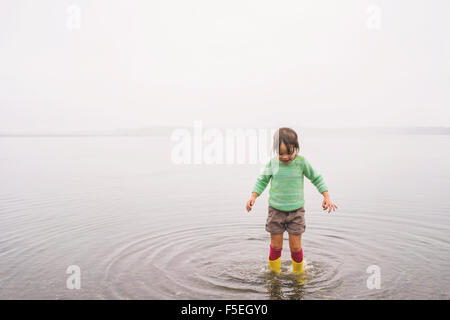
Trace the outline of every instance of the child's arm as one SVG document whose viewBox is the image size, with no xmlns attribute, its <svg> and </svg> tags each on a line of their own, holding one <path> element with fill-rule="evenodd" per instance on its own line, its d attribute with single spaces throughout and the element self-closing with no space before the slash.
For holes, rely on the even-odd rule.
<svg viewBox="0 0 450 320">
<path fill-rule="evenodd" d="M 303 169 L 304 174 L 313 184 L 322 195 L 323 195 L 324 199 L 322 203 L 322 206 L 323 210 L 329 210 L 328 213 L 330 213 L 332 209 L 334 212 L 337 207 L 331 200 L 328 192 L 328 188 L 325 183 L 323 178 L 318 172 L 314 170 L 309 162 L 305 159 L 304 160 L 304 171 Z"/>
<path fill-rule="evenodd" d="M 251 210 L 257 197 L 264 191 L 268 184 L 272 176 L 271 166 L 269 161 L 261 175 L 258 178 L 253 189 L 253 191 L 251 197 L 247 202 L 246 208 L 248 212 Z"/>
</svg>

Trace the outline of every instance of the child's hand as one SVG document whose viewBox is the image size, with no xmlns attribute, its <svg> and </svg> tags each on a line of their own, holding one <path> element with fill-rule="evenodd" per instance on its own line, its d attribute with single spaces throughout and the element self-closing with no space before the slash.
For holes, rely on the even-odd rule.
<svg viewBox="0 0 450 320">
<path fill-rule="evenodd" d="M 323 192 L 324 198 L 322 205 L 323 210 L 327 210 L 328 208 L 328 213 L 330 213 L 332 209 L 334 212 L 338 207 L 332 202 L 329 196 L 327 191 Z"/>
<path fill-rule="evenodd" d="M 256 194 L 258 193 L 253 192 L 251 198 L 247 201 L 246 208 L 248 212 L 251 211 L 252 207 L 253 206 L 258 195 Z"/>
<path fill-rule="evenodd" d="M 253 204 L 254 206 L 255 200 L 253 197 L 249 199 L 246 205 L 246 208 L 248 212 L 251 211 Z"/>
<path fill-rule="evenodd" d="M 324 211 L 328 209 L 328 213 L 330 213 L 332 209 L 334 211 L 338 208 L 334 203 L 333 204 L 329 198 L 324 198 L 322 205 Z"/>
</svg>

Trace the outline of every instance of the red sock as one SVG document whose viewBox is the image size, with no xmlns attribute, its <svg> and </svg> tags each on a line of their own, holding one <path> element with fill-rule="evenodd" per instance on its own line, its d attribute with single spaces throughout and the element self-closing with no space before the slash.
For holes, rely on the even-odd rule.
<svg viewBox="0 0 450 320">
<path fill-rule="evenodd" d="M 303 259 L 303 252 L 302 248 L 299 252 L 295 252 L 291 251 L 291 256 L 294 261 L 298 263 L 300 263 Z"/>
<path fill-rule="evenodd" d="M 271 247 L 271 245 L 270 244 L 270 248 L 269 259 L 271 260 L 275 260 L 279 258 L 281 256 L 282 248 L 278 249 L 275 249 Z"/>
</svg>

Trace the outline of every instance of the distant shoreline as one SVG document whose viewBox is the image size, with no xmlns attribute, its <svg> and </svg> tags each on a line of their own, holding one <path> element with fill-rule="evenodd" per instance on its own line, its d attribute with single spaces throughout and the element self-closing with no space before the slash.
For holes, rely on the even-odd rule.
<svg viewBox="0 0 450 320">
<path fill-rule="evenodd" d="M 402 135 L 450 135 L 450 127 L 376 127 L 354 128 L 301 128 L 293 127 L 298 132 L 300 136 L 304 134 L 321 135 L 327 135 L 334 134 L 338 135 L 375 134 Z M 130 129 L 123 129 L 111 131 L 95 132 L 71 132 L 49 133 L 0 133 L 0 137 L 140 137 L 170 137 L 173 131 L 177 129 L 193 130 L 189 127 L 152 127 L 154 128 Z M 221 130 L 253 129 L 256 130 L 262 128 L 215 128 Z M 204 127 L 205 130 L 210 128 Z"/>
</svg>

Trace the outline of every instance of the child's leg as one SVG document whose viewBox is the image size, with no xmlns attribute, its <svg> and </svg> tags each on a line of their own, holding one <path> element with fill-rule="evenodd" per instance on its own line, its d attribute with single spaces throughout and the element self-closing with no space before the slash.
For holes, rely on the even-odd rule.
<svg viewBox="0 0 450 320">
<path fill-rule="evenodd" d="M 289 233 L 289 245 L 291 252 L 299 252 L 302 250 L 301 243 L 301 239 L 302 235 L 300 234 L 293 234 Z"/>
<path fill-rule="evenodd" d="M 283 243 L 283 233 L 279 234 L 275 234 L 271 233 L 271 247 L 274 249 L 282 249 Z"/>
<path fill-rule="evenodd" d="M 281 272 L 281 254 L 283 243 L 283 234 L 275 234 L 271 233 L 271 240 L 269 256 L 268 260 L 269 262 L 269 269 L 274 272 L 279 273 Z"/>
<path fill-rule="evenodd" d="M 292 259 L 293 272 L 298 273 L 304 272 L 303 271 L 303 253 L 301 245 L 301 234 L 295 235 L 297 234 L 289 234 L 289 244 L 291 252 L 291 261 Z"/>
</svg>

